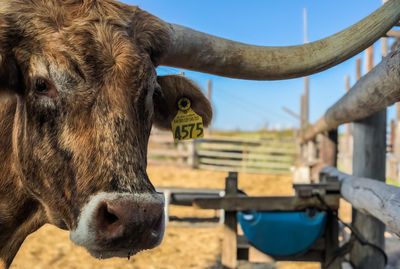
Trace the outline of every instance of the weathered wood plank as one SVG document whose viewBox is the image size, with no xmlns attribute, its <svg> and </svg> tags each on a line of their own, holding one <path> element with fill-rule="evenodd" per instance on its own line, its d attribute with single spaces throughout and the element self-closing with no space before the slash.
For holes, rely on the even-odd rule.
<svg viewBox="0 0 400 269">
<path fill-rule="evenodd" d="M 258 153 L 251 153 L 244 155 L 241 153 L 223 152 L 219 151 L 207 150 L 198 150 L 197 153 L 198 156 L 217 157 L 221 158 L 240 159 L 248 159 L 262 161 L 278 162 L 282 163 L 288 163 L 292 164 L 294 160 L 294 156 L 289 156 L 291 155 L 286 156 L 278 155 L 278 156 L 262 154 Z"/>
<path fill-rule="evenodd" d="M 243 160 L 232 160 L 211 158 L 199 157 L 199 163 L 204 164 L 220 165 L 233 166 L 242 167 L 263 168 L 272 168 L 289 169 L 292 165 L 287 163 L 273 162 L 254 161 L 245 159 Z"/>
<path fill-rule="evenodd" d="M 302 140 L 307 141 L 313 138 L 319 133 L 337 128 L 341 124 L 358 120 L 366 117 L 380 111 L 384 108 L 391 105 L 400 100 L 400 49 L 391 53 L 386 57 L 370 72 L 361 78 L 351 89 L 351 90 L 327 110 L 323 117 L 319 119 L 316 123 L 308 128 L 302 135 Z"/>
<path fill-rule="evenodd" d="M 258 135 L 257 137 L 234 137 L 217 135 L 213 135 L 209 137 L 205 138 L 198 139 L 197 141 L 202 142 L 233 142 L 255 144 L 259 144 L 261 140 L 264 143 L 268 145 L 285 144 L 294 144 L 295 142 L 295 138 L 290 137 L 279 137 L 279 135 L 273 134 L 269 134 L 265 133 L 267 134 Z"/>
<path fill-rule="evenodd" d="M 288 174 L 290 171 L 287 169 L 280 169 L 264 168 L 254 169 L 256 168 L 240 167 L 224 166 L 210 165 L 204 164 L 200 164 L 199 163 L 198 168 L 203 169 L 207 169 L 211 170 L 228 172 L 232 171 L 250 173 L 255 173 L 255 174 L 259 173 L 280 174 Z"/>
<path fill-rule="evenodd" d="M 203 199 L 194 199 L 194 206 L 205 209 L 221 209 L 235 211 L 255 210 L 264 211 L 280 211 L 301 210 L 312 207 L 319 209 L 326 209 L 316 197 L 308 198 L 303 198 L 291 196 L 264 197 L 254 196 L 246 197 L 248 196 L 241 197 L 227 197 Z M 339 204 L 339 195 L 330 195 L 325 197 L 325 202 L 333 209 L 337 209 Z"/>
<path fill-rule="evenodd" d="M 323 164 L 331 166 L 337 166 L 338 143 L 338 133 L 337 129 L 335 129 L 330 131 L 323 135 L 321 149 L 321 160 Z"/>
<path fill-rule="evenodd" d="M 367 178 L 353 176 L 343 173 L 332 167 L 325 167 L 322 171 L 330 176 L 336 176 L 341 182 L 341 194 L 345 200 L 352 204 L 356 208 L 363 213 L 371 215 L 377 218 L 387 225 L 390 230 L 400 236 L 400 188 Z"/>
<path fill-rule="evenodd" d="M 169 204 L 176 205 L 188 206 L 192 206 L 194 199 L 199 198 L 221 197 L 225 195 L 225 191 L 221 189 L 215 189 L 193 188 L 189 188 L 169 187 L 156 188 L 158 192 L 168 193 L 169 199 Z"/>
<path fill-rule="evenodd" d="M 387 38 L 388 37 L 400 38 L 400 31 L 398 30 L 389 30 L 386 34 Z"/>
<path fill-rule="evenodd" d="M 199 143 L 198 149 L 211 150 L 243 151 L 251 152 L 264 153 L 291 154 L 295 154 L 296 152 L 294 148 L 283 148 L 278 146 L 274 147 L 265 146 L 261 145 L 240 145 L 230 144 L 208 143 Z"/>
<path fill-rule="evenodd" d="M 187 151 L 180 150 L 176 149 L 150 149 L 148 153 L 148 157 L 151 158 L 159 156 L 164 157 L 168 157 L 179 158 L 186 157 L 186 159 L 189 155 Z"/>
</svg>

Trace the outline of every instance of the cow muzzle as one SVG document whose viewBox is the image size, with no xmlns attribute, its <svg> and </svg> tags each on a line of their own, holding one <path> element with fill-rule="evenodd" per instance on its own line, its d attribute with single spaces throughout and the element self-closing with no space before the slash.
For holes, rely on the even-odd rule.
<svg viewBox="0 0 400 269">
<path fill-rule="evenodd" d="M 164 199 L 162 194 L 154 193 L 143 193 L 137 194 L 125 193 L 121 194 L 117 193 L 101 193 L 92 197 L 82 210 L 76 230 L 71 231 L 70 237 L 73 242 L 84 247 L 94 256 L 98 258 L 125 257 L 129 257 L 140 251 L 153 248 L 160 244 L 164 233 Z"/>
</svg>

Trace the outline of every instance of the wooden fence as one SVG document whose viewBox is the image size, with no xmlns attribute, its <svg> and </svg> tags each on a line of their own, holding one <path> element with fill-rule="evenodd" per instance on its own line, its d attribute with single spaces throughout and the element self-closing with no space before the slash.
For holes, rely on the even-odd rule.
<svg viewBox="0 0 400 269">
<path fill-rule="evenodd" d="M 387 127 L 386 107 L 400 100 L 400 49 L 394 50 L 375 67 L 373 67 L 373 48 L 366 49 L 367 67 L 367 74 L 361 77 L 361 63 L 357 60 L 357 82 L 343 97 L 327 110 L 323 116 L 314 124 L 304 127 L 301 133 L 301 163 L 312 171 L 309 160 L 314 159 L 318 164 L 313 166 L 319 169 L 325 165 L 332 166 L 322 170 L 331 176 L 338 177 L 341 182 L 341 196 L 353 205 L 352 225 L 355 231 L 363 237 L 364 242 L 356 241 L 351 245 L 350 256 L 351 263 L 357 268 L 372 268 L 381 269 L 385 267 L 385 258 L 379 248 L 384 249 L 384 239 L 385 225 L 393 232 L 400 236 L 400 188 L 388 185 L 384 183 L 386 175 L 387 139 L 386 131 Z M 345 123 L 352 123 L 351 132 L 345 135 L 352 134 L 352 146 L 344 147 L 347 151 L 352 150 L 352 175 L 341 173 L 336 169 L 338 157 L 338 126 Z M 329 268 L 340 268 L 339 264 Z M 387 53 L 383 51 L 383 57 Z"/>
<path fill-rule="evenodd" d="M 299 163 L 310 170 L 323 171 L 330 176 L 336 176 L 341 182 L 340 195 L 353 206 L 352 225 L 353 237 L 358 239 L 349 243 L 350 260 L 354 268 L 365 269 L 384 269 L 387 257 L 381 251 L 384 247 L 384 234 L 386 230 L 385 225 L 393 232 L 400 236 L 400 188 L 388 185 L 384 183 L 386 175 L 387 138 L 386 131 L 387 127 L 386 108 L 400 100 L 400 49 L 395 49 L 387 56 L 387 52 L 383 51 L 384 58 L 380 64 L 373 68 L 373 48 L 369 47 L 367 51 L 367 74 L 361 78 L 361 62 L 357 60 L 357 82 L 345 95 L 326 111 L 322 117 L 314 124 L 309 124 L 305 113 L 310 110 L 302 105 L 303 113 L 301 117 L 303 124 L 300 134 L 300 146 Z M 210 138 L 196 141 L 192 144 L 186 144 L 188 154 L 179 153 L 173 157 L 182 158 L 195 167 L 242 171 L 284 171 L 287 167 L 284 162 L 291 159 L 286 156 L 294 157 L 294 149 L 286 150 L 282 142 L 250 141 L 227 139 Z M 352 139 L 352 145 L 344 148 L 352 151 L 352 175 L 342 173 L 337 170 L 339 133 L 337 128 L 344 123 L 352 123 L 351 133 Z M 256 207 L 265 204 L 253 199 L 253 203 L 249 209 L 261 209 Z M 341 268 L 340 260 L 335 260 L 328 268 Z M 396 148 L 399 131 L 391 143 Z M 238 197 L 228 197 L 232 186 L 227 186 L 227 200 Z M 399 4 L 400 0 L 391 0 L 387 3 L 393 5 Z M 392 36 L 399 33 L 391 30 L 386 36 Z M 388 16 L 384 22 L 389 23 L 393 16 Z M 236 215 L 231 211 L 231 219 L 236 219 Z M 303 105 L 307 103 L 303 95 Z M 227 244 L 236 244 L 226 240 Z M 322 169 L 327 164 L 330 168 Z M 310 193 L 319 194 L 316 190 Z M 308 176 L 315 174 L 310 172 Z M 369 32 L 376 28 L 372 27 Z M 230 229 L 229 234 L 234 230 Z M 386 44 L 384 39 L 382 43 Z"/>
<path fill-rule="evenodd" d="M 288 173 L 293 165 L 296 158 L 296 150 L 294 137 L 277 137 L 249 138 L 218 136 L 207 136 L 207 138 L 175 143 L 172 138 L 171 134 L 157 131 L 150 136 L 148 160 L 150 164 L 173 164 L 184 165 L 196 168 L 223 171 L 236 171 L 254 173 L 271 173 L 275 174 L 284 173 Z"/>
<path fill-rule="evenodd" d="M 175 143 L 171 133 L 169 132 L 154 130 L 150 136 L 148 150 L 148 160 L 149 164 L 170 164 L 186 166 L 186 165 L 193 166 L 193 143 L 190 141 L 184 141 L 177 143 Z"/>
<path fill-rule="evenodd" d="M 255 173 L 288 173 L 291 167 L 294 163 L 296 152 L 295 144 L 293 139 L 249 139 L 221 137 L 212 137 L 195 141 L 195 167 L 206 169 L 229 171 L 237 171 Z"/>
</svg>

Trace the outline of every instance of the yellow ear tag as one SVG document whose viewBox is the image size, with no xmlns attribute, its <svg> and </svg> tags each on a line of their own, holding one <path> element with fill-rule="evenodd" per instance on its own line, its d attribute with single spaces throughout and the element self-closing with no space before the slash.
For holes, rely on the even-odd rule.
<svg viewBox="0 0 400 269">
<path fill-rule="evenodd" d="M 181 98 L 178 102 L 178 112 L 171 124 L 174 138 L 175 141 L 186 140 L 204 137 L 203 122 L 202 117 L 195 113 L 191 108 L 191 101 L 187 98 Z"/>
</svg>

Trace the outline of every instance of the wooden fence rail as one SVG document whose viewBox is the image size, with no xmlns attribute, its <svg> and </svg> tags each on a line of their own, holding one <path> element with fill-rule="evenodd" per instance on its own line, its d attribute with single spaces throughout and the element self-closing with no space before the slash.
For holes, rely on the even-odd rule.
<svg viewBox="0 0 400 269">
<path fill-rule="evenodd" d="M 371 115 L 391 105 L 400 100 L 400 50 L 396 50 L 383 59 L 381 63 L 379 64 L 363 77 L 351 88 L 349 92 L 328 109 L 324 115 L 317 122 L 306 129 L 302 135 L 302 141 L 307 141 L 312 139 L 319 133 L 325 132 L 336 128 L 341 124 L 355 121 Z"/>
<path fill-rule="evenodd" d="M 282 140 L 276 139 L 272 140 L 250 139 L 212 138 L 202 139 L 195 142 L 196 167 L 201 168 L 225 171 L 236 171 L 262 173 L 288 173 L 295 160 L 296 150 L 294 140 Z"/>
<path fill-rule="evenodd" d="M 400 236 L 400 188 L 386 184 L 376 180 L 365 178 L 361 178 L 343 173 L 333 167 L 326 167 L 321 171 L 325 174 L 333 177 L 337 177 L 341 184 L 340 192 L 342 197 L 360 211 L 375 217 L 387 225 L 390 230 Z"/>
<path fill-rule="evenodd" d="M 278 137 L 250 138 L 214 136 L 192 141 L 175 143 L 170 133 L 156 133 L 150 137 L 148 158 L 150 164 L 169 164 L 171 163 L 185 165 L 196 168 L 224 171 L 235 171 L 255 173 L 288 173 L 293 165 L 297 154 L 295 145 L 295 141 L 293 137 L 276 138 Z"/>
</svg>

